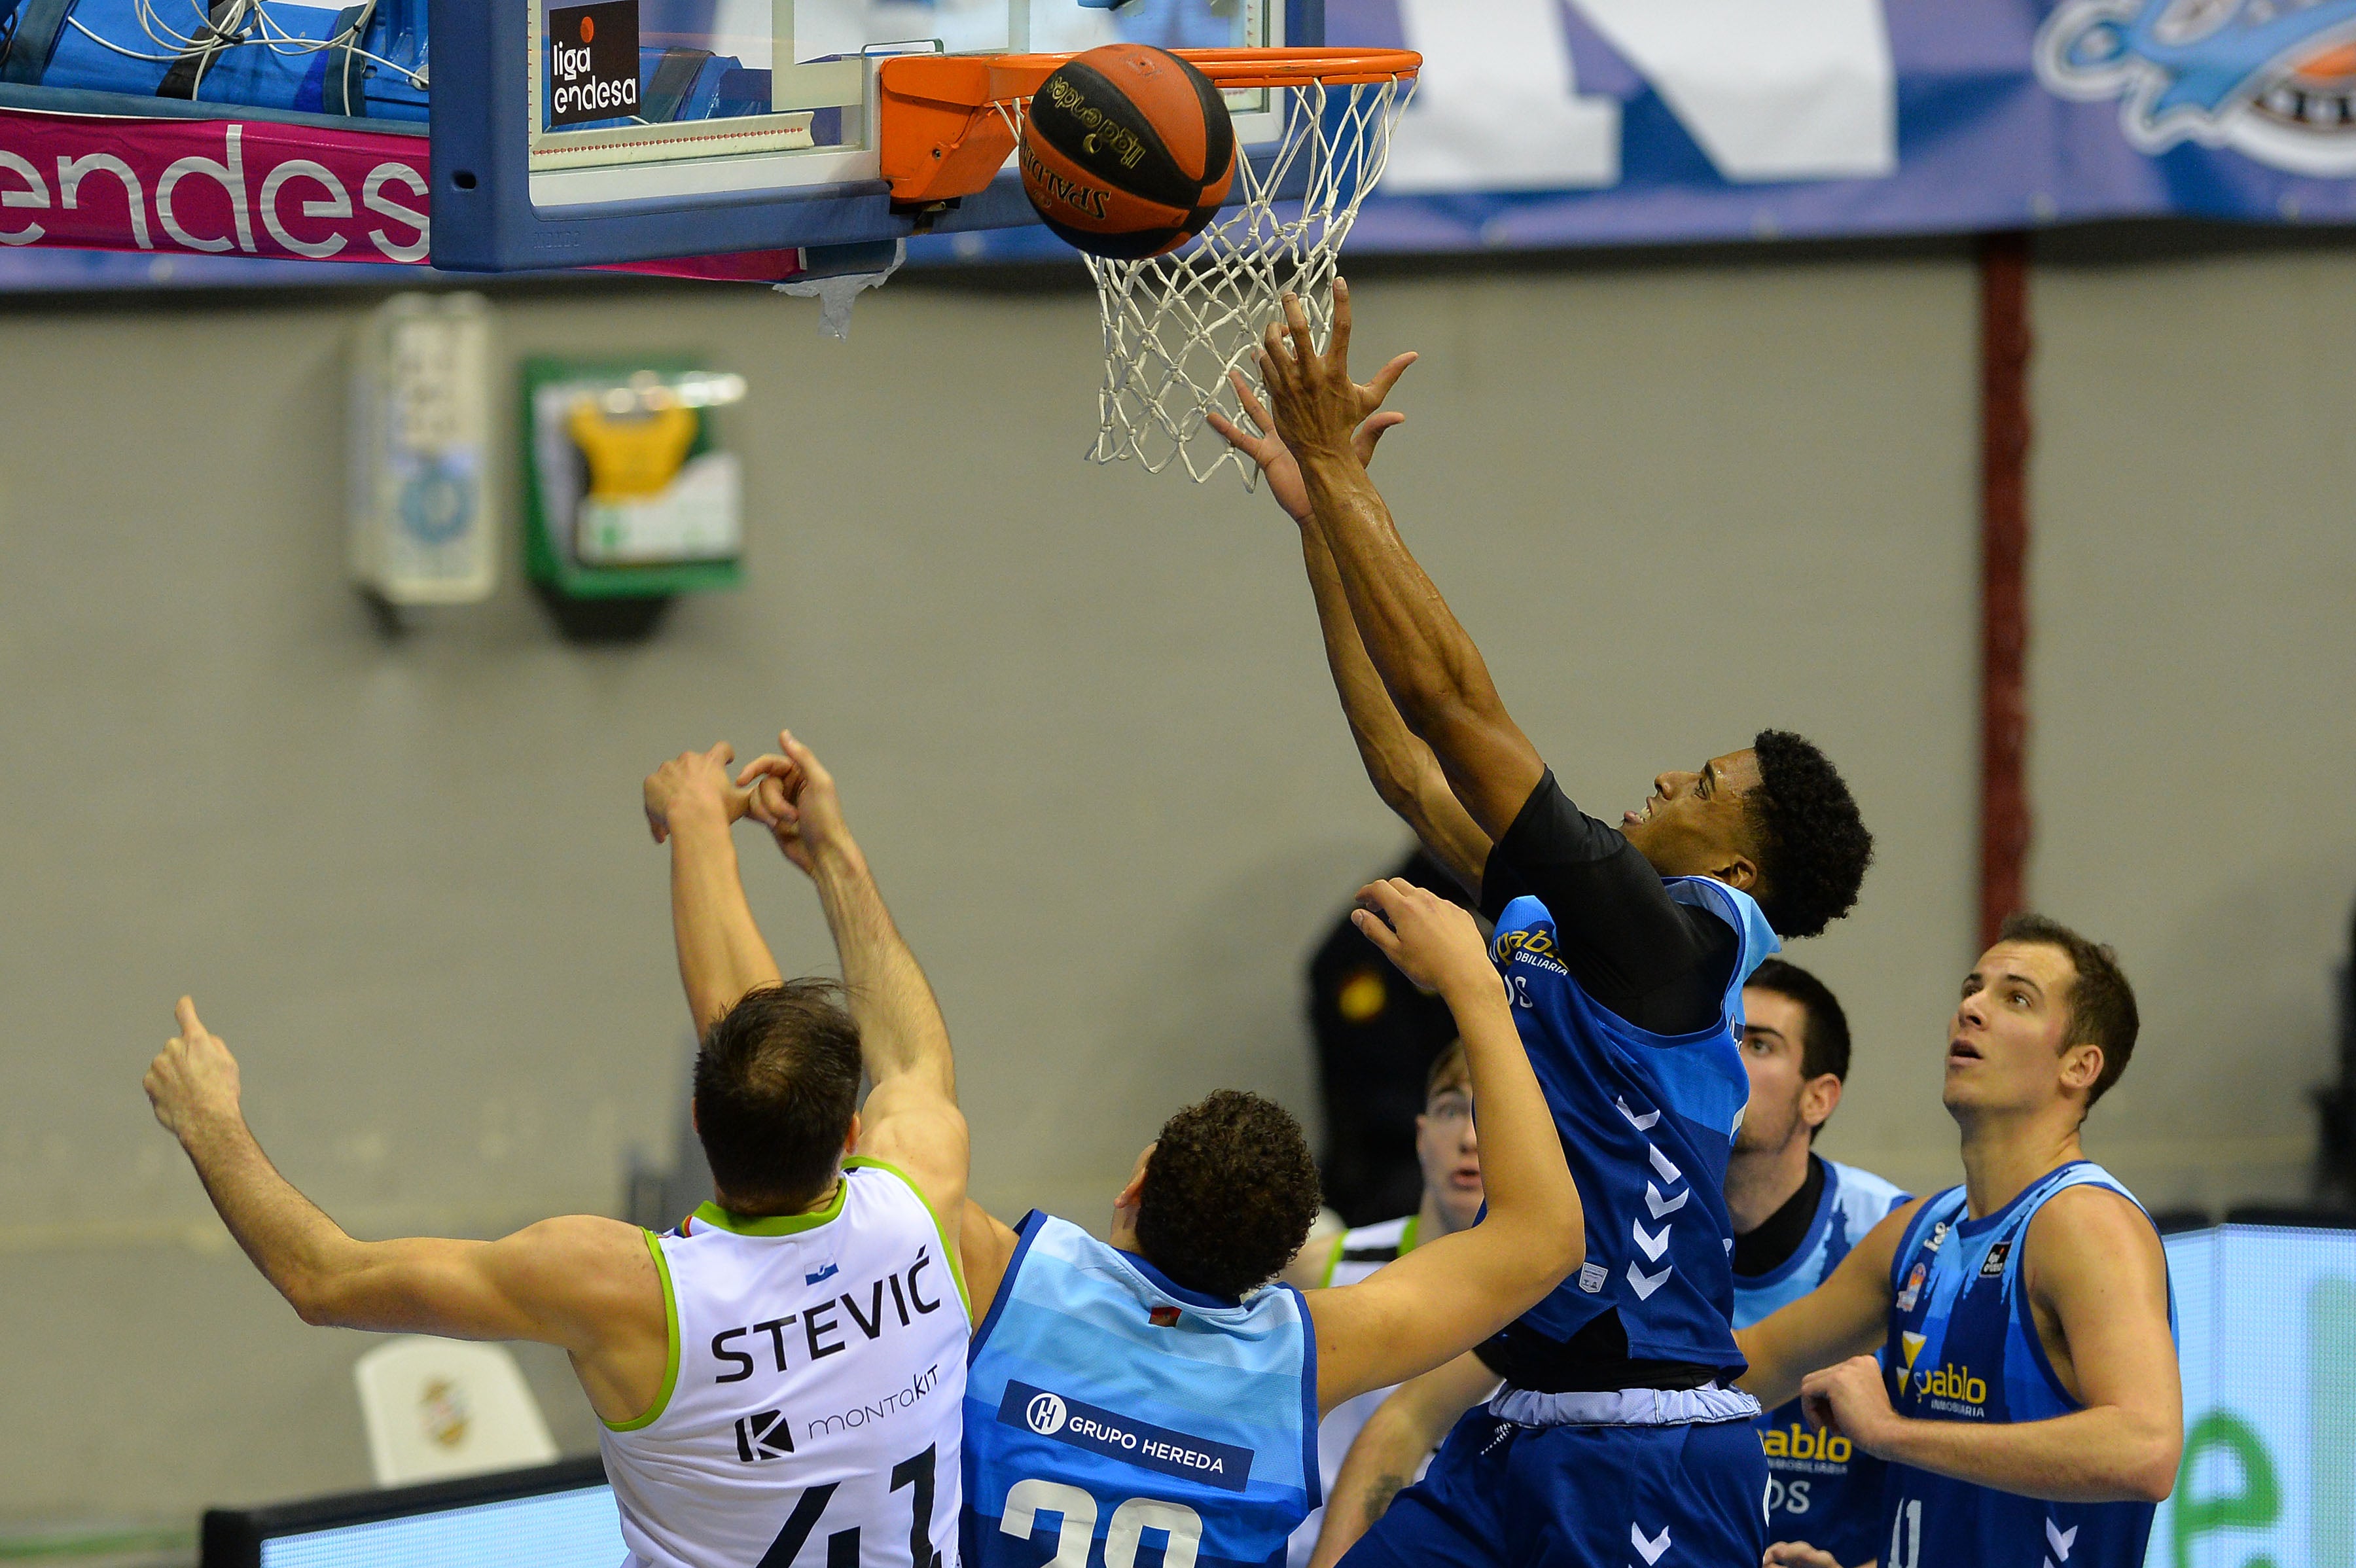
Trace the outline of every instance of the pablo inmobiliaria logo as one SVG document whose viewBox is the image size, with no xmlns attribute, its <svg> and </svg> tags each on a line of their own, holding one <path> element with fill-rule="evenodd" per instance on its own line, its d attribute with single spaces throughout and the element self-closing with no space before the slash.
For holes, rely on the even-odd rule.
<svg viewBox="0 0 2356 1568">
<path fill-rule="evenodd" d="M 2080 101 L 2120 100 L 2122 127 L 2132 145 L 2155 154 L 2189 140 L 2208 147 L 2225 147 L 2289 173 L 2325 177 L 2356 175 L 2356 0 L 2063 0 L 2040 28 L 2035 43 L 2036 71 L 2047 89 Z"/>
</svg>

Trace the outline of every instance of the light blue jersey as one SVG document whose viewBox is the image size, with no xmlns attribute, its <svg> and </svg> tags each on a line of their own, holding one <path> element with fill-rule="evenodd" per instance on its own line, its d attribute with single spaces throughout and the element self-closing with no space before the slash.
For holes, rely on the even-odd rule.
<svg viewBox="0 0 2356 1568">
<path fill-rule="evenodd" d="M 2131 1193 L 2098 1165 L 2081 1159 L 2042 1176 L 2004 1207 L 1976 1220 L 1969 1218 L 1963 1187 L 1930 1197 L 1915 1214 L 1893 1255 L 1891 1281 L 1894 1300 L 1884 1359 L 1893 1379 L 1893 1407 L 1900 1414 L 1923 1420 L 2018 1423 L 2054 1418 L 2083 1408 L 2062 1388 L 2037 1334 L 2021 1273 L 2027 1230 L 2039 1209 L 2056 1194 L 2074 1186 L 2097 1185 L 2135 1201 Z M 1893 1464 L 1885 1482 L 1882 1568 L 2038 1568 L 2048 1562 L 2073 1568 L 2141 1568 L 2156 1505 L 2132 1502 L 2060 1504 L 2007 1493 Z"/>
<path fill-rule="evenodd" d="M 1178 1287 L 1146 1261 L 1098 1241 L 1076 1226 L 1035 1211 L 1025 1218 L 999 1295 L 973 1337 L 967 1387 L 963 1552 L 966 1568 L 1135 1568 L 1141 1552 L 1174 1567 L 1252 1568 L 1282 1561 L 1289 1533 L 1319 1501 L 1315 1335 L 1301 1295 L 1287 1284 L 1271 1285 L 1237 1303 Z"/>
<path fill-rule="evenodd" d="M 1809 1426 L 1797 1398 L 1758 1421 L 1771 1477 L 1767 1503 L 1771 1541 L 1807 1541 L 1846 1564 L 1871 1561 L 1879 1553 L 1885 1534 L 1880 1509 L 1885 1466 L 1880 1460 L 1856 1451 L 1849 1440 Z M 1816 1289 L 1846 1258 L 1856 1242 L 1910 1196 L 1874 1174 L 1826 1160 L 1825 1186 L 1808 1230 L 1795 1252 L 1782 1265 L 1759 1276 L 1734 1275 L 1734 1327 L 1748 1327 Z"/>
</svg>

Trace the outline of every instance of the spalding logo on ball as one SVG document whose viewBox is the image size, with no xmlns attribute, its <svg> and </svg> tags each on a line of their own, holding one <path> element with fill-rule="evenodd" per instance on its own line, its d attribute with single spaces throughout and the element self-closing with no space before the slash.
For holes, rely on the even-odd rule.
<svg viewBox="0 0 2356 1568">
<path fill-rule="evenodd" d="M 1030 102 L 1019 159 L 1026 194 L 1051 231 L 1076 248 L 1109 259 L 1138 260 L 1172 252 L 1200 232 L 1224 201 L 1233 180 L 1236 149 L 1233 125 L 1219 90 L 1195 67 L 1168 51 L 1138 44 L 1113 44 L 1081 52 L 1052 73 Z"/>
</svg>

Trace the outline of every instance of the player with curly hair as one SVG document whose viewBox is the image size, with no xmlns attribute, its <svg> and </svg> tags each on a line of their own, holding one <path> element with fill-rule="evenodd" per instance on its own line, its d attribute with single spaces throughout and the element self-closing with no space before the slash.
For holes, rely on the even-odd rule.
<svg viewBox="0 0 2356 1568">
<path fill-rule="evenodd" d="M 1767 1475 L 1731 1328 L 1733 1235 L 1721 1188 L 1749 1089 L 1740 1050 L 1742 983 L 1784 937 L 1814 936 L 1854 904 L 1872 843 L 1839 771 L 1804 737 L 1772 728 L 1692 770 L 1663 771 L 1647 799 L 1613 827 L 1580 812 L 1501 701 L 1480 652 L 1409 552 L 1365 468 L 1377 438 L 1402 417 L 1379 406 L 1414 356 L 1402 354 L 1364 386 L 1350 378 L 1348 288 L 1336 280 L 1331 346 L 1321 353 L 1297 298 L 1257 354 L 1272 416 L 1237 377 L 1258 435 L 1218 418 L 1221 434 L 1257 460 L 1299 529 L 1333 675 L 1371 781 L 1497 922 L 1494 952 L 1573 1166 L 1591 1238 L 1583 1268 L 1479 1351 L 1504 1390 L 1457 1426 L 1430 1468 L 1350 1554 L 1354 1563 L 1589 1563 L 1758 1562 Z"/>
<path fill-rule="evenodd" d="M 893 1487 L 930 1514 L 936 1484 L 961 1505 L 962 1559 L 972 1568 L 1088 1560 L 1127 1568 L 1148 1535 L 1160 1539 L 1167 1561 L 1223 1568 L 1268 1563 L 1320 1497 L 1316 1425 L 1322 1412 L 1458 1357 L 1544 1296 L 1580 1262 L 1583 1228 L 1577 1191 L 1478 929 L 1464 910 L 1406 882 L 1384 880 L 1362 889 L 1356 925 L 1410 980 L 1444 998 L 1461 1029 L 1482 1128 L 1490 1208 L 1479 1224 L 1431 1242 L 1363 1283 L 1305 1293 L 1272 1282 L 1302 1244 L 1321 1204 L 1317 1174 L 1301 1128 L 1285 1110 L 1260 1096 L 1224 1090 L 1169 1117 L 1115 1199 L 1108 1240 L 1036 1210 L 1011 1227 L 962 1200 L 954 1238 L 976 1326 L 963 1381 L 964 1440 L 956 1476 L 893 1472 Z M 700 1026 L 757 1001 L 779 976 L 732 873 L 724 824 L 749 813 L 768 824 L 787 857 L 826 888 L 848 875 L 873 890 L 830 775 L 805 746 L 785 734 L 778 753 L 746 765 L 733 786 L 692 754 L 680 761 L 708 801 L 688 817 L 714 891 L 674 900 L 682 972 Z M 860 1004 L 871 1014 L 918 1020 L 947 1058 L 947 1034 L 929 988 L 876 895 L 854 908 L 826 904 Z M 905 1379 L 840 1411 L 840 1421 L 879 1442 L 924 1402 Z M 943 1558 L 918 1538 L 888 1552 L 873 1531 L 865 1560 L 937 1565 Z M 851 977 L 851 954 L 885 953 Z"/>
</svg>

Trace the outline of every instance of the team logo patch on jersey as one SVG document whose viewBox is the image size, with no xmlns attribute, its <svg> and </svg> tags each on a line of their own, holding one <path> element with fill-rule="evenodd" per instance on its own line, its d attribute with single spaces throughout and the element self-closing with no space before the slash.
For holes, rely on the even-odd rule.
<svg viewBox="0 0 2356 1568">
<path fill-rule="evenodd" d="M 1168 1475 L 1184 1477 L 1237 1494 L 1247 1489 L 1253 1455 L 1252 1451 L 1148 1423 L 1010 1379 L 998 1412 L 998 1422 L 1062 1444 Z"/>
<path fill-rule="evenodd" d="M 1906 1285 L 1897 1297 L 1896 1307 L 1900 1313 L 1912 1312 L 1917 1306 L 1922 1290 L 1927 1279 L 1927 1265 L 1918 1261 L 1910 1273 Z"/>
<path fill-rule="evenodd" d="M 740 1462 L 751 1463 L 793 1454 L 795 1447 L 789 1423 L 781 1411 L 773 1410 L 737 1419 L 734 1424 L 736 1447 Z"/>
<path fill-rule="evenodd" d="M 2011 1248 L 2009 1240 L 1994 1243 L 1979 1270 L 1981 1278 L 1995 1278 L 2002 1275 Z"/>
<path fill-rule="evenodd" d="M 1151 1308 L 1149 1314 L 1149 1322 L 1156 1327 L 1174 1327 L 1178 1326 L 1181 1315 L 1179 1308 L 1170 1305 L 1162 1305 Z"/>
</svg>

